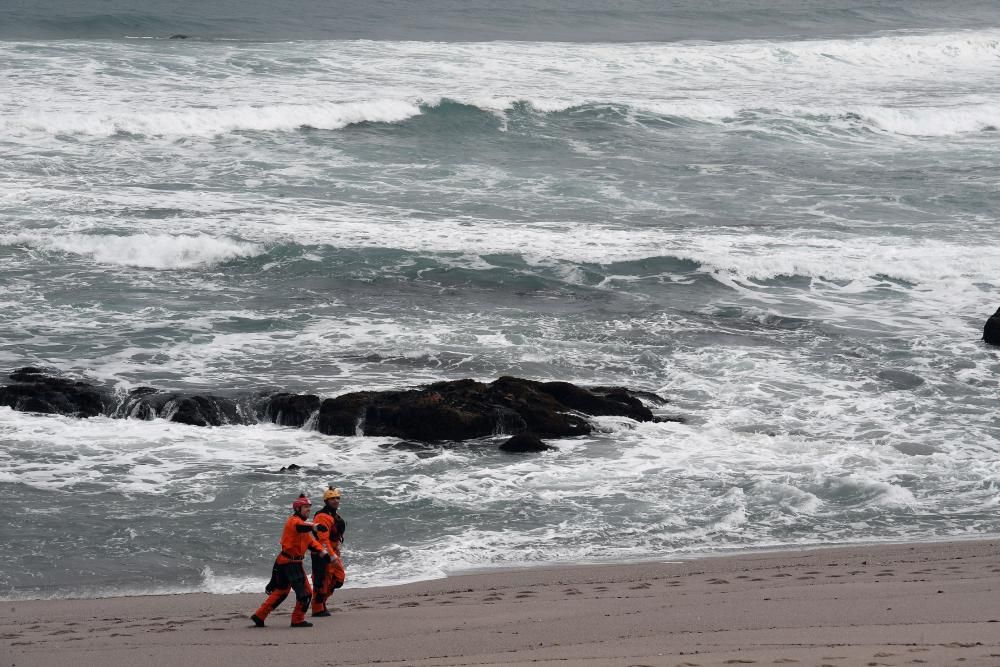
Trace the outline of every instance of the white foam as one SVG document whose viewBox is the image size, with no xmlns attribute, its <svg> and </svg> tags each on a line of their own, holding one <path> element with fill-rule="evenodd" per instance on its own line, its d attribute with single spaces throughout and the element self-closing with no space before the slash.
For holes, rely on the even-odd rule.
<svg viewBox="0 0 1000 667">
<path fill-rule="evenodd" d="M 198 108 L 169 111 L 142 112 L 127 110 L 89 114 L 53 112 L 34 113 L 5 119 L 3 125 L 8 132 L 33 130 L 57 135 L 72 134 L 99 136 L 111 136 L 121 133 L 155 136 L 209 136 L 238 131 L 286 131 L 309 127 L 319 129 L 338 129 L 361 122 L 397 122 L 419 114 L 420 108 L 412 102 L 392 100 L 370 102 L 322 103 L 297 105 L 291 104 L 227 107 L 211 109 Z"/>
<path fill-rule="evenodd" d="M 857 111 L 861 116 L 871 121 L 875 126 L 891 133 L 915 136 L 948 136 L 987 130 L 997 130 L 1000 126 L 1000 104 L 967 105 L 948 107 L 915 107 L 897 108 L 859 107 Z"/>
<path fill-rule="evenodd" d="M 211 43 L 191 44 L 200 65 L 192 67 L 189 53 L 164 53 L 136 43 L 96 45 L 82 51 L 79 44 L 47 49 L 44 55 L 19 52 L 14 45 L 0 45 L 0 57 L 8 56 L 48 75 L 35 82 L 16 77 L 18 72 L 0 72 L 0 88 L 19 90 L 19 97 L 0 109 L 0 126 L 9 137 L 41 134 L 107 137 L 121 132 L 150 137 L 207 137 L 239 131 L 290 131 L 306 126 L 334 130 L 364 121 L 396 123 L 420 114 L 420 104 L 437 105 L 446 98 L 503 114 L 522 101 L 541 113 L 564 112 L 583 105 L 623 105 L 634 110 L 715 122 L 749 113 L 770 118 L 823 116 L 814 122 L 841 125 L 844 114 L 856 114 L 884 132 L 923 136 L 948 136 L 995 127 L 1000 100 L 980 84 L 1000 71 L 1000 30 L 987 30 L 830 40 L 639 44 L 347 42 L 303 42 L 292 44 L 240 44 L 240 54 L 274 66 L 283 76 L 263 76 L 232 67 L 230 47 Z M 134 65 L 127 76 L 107 77 L 108 61 L 116 68 Z M 289 64 L 288 49 L 294 49 L 298 65 Z M 936 102 L 914 106 L 914 97 Z"/>
<path fill-rule="evenodd" d="M 170 236 L 159 234 L 104 235 L 86 234 L 33 233 L 0 234 L 0 245 L 13 246 L 25 246 L 36 249 L 61 252 L 89 257 L 98 263 L 159 269 L 181 269 L 216 264 L 242 257 L 252 257 L 262 253 L 263 249 L 259 245 L 199 234 Z"/>
</svg>

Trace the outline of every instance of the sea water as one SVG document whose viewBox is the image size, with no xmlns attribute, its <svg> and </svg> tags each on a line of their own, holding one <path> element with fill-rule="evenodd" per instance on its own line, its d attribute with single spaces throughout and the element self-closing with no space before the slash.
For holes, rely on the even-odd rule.
<svg viewBox="0 0 1000 667">
<path fill-rule="evenodd" d="M 993 3 L 859 2 L 601 3 L 318 2 L 288 3 L 44 2 L 0 6 L 0 369 L 38 365 L 123 392 L 143 385 L 188 392 L 243 393 L 280 390 L 332 396 L 352 390 L 402 388 L 438 380 L 513 376 L 653 390 L 671 401 L 657 412 L 684 422 L 650 423 L 600 417 L 591 436 L 554 441 L 558 451 L 522 457 L 497 452 L 498 439 L 397 449 L 395 439 L 331 436 L 271 425 L 198 428 L 179 424 L 0 412 L 0 597 L 12 599 L 196 591 L 261 591 L 292 499 L 303 491 L 317 498 L 329 482 L 343 488 L 349 586 L 420 580 L 470 568 L 674 558 L 737 549 L 983 536 L 1000 534 L 1000 421 L 997 417 L 999 354 L 979 341 L 984 320 L 1000 305 L 1000 132 L 1000 12 Z"/>
</svg>

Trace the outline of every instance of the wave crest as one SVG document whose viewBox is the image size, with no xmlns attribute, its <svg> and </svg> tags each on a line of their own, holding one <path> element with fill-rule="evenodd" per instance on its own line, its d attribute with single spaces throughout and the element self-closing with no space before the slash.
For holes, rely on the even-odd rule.
<svg viewBox="0 0 1000 667">
<path fill-rule="evenodd" d="M 23 233 L 14 235 L 0 235 L 0 245 L 13 246 L 26 246 L 34 249 L 67 253 L 88 257 L 99 263 L 157 269 L 181 269 L 206 266 L 242 257 L 253 257 L 265 251 L 258 245 L 225 238 L 217 238 L 204 235 L 184 235 L 176 236 L 156 234 L 115 235 L 83 234 L 52 235 L 37 233 Z"/>
<path fill-rule="evenodd" d="M 332 130 L 363 122 L 395 123 L 422 113 L 417 103 L 395 100 L 381 100 L 365 102 L 324 103 L 304 105 L 286 104 L 207 109 L 197 108 L 146 113 L 134 111 L 110 112 L 89 115 L 76 113 L 50 112 L 27 115 L 5 122 L 7 129 L 12 131 L 27 130 L 56 135 L 84 135 L 106 137 L 121 134 L 145 136 L 197 136 L 208 137 L 240 131 L 293 131 L 305 128 Z"/>
</svg>

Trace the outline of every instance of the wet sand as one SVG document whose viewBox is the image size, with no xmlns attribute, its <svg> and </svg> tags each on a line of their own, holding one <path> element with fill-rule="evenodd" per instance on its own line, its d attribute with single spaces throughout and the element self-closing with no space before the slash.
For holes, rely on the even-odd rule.
<svg viewBox="0 0 1000 667">
<path fill-rule="evenodd" d="M 291 598 L 269 619 L 267 628 L 252 628 L 248 617 L 265 596 L 200 594 L 83 600 L 0 602 L 0 666 L 58 665 L 62 666 L 213 665 L 486 665 L 585 666 L 856 665 L 1000 666 L 1000 541 L 981 541 L 844 547 L 705 558 L 681 562 L 539 568 L 465 575 L 407 585 L 341 591 L 334 597 L 332 617 L 314 619 L 313 629 L 288 628 Z"/>
</svg>

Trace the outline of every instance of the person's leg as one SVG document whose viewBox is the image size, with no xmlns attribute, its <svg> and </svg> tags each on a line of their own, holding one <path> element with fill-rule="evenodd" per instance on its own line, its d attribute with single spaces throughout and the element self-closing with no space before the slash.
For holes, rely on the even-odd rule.
<svg viewBox="0 0 1000 667">
<path fill-rule="evenodd" d="M 329 574 L 331 595 L 332 591 L 342 587 L 346 580 L 346 572 L 342 561 L 339 557 L 331 560 Z"/>
<path fill-rule="evenodd" d="M 257 626 L 262 626 L 264 621 L 270 613 L 280 605 L 287 597 L 291 587 L 286 586 L 282 588 L 275 588 L 258 609 L 251 618 Z"/>
<path fill-rule="evenodd" d="M 313 571 L 313 579 L 314 593 L 312 601 L 312 616 L 325 615 L 326 610 L 325 601 L 329 594 L 330 579 L 329 576 L 329 559 L 325 558 L 320 558 L 314 555 L 312 559 Z"/>
<path fill-rule="evenodd" d="M 312 596 L 312 589 L 306 576 L 303 567 L 299 564 L 295 573 L 290 572 L 290 582 L 296 596 L 296 603 L 291 616 L 291 626 L 307 627 L 312 625 L 305 620 L 305 615 L 309 608 Z"/>
</svg>

